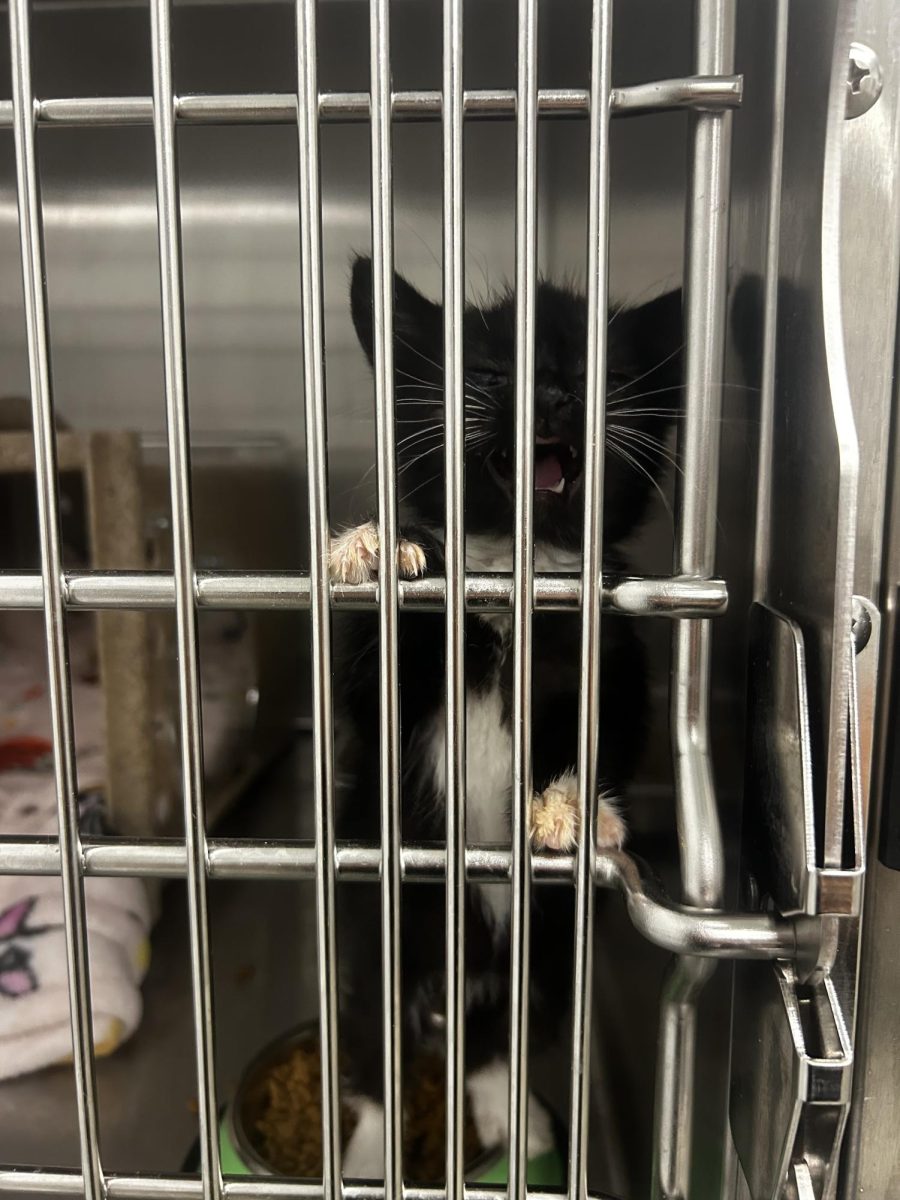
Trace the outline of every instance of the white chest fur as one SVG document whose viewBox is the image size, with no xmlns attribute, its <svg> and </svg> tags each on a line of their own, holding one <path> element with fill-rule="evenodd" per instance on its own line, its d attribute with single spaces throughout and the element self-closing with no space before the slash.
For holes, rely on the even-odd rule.
<svg viewBox="0 0 900 1200">
<path fill-rule="evenodd" d="M 468 691 L 466 701 L 466 771 L 467 775 L 466 836 L 468 844 L 495 843 L 508 844 L 510 839 L 510 801 L 512 750 L 510 731 L 504 722 L 499 685 L 484 691 Z M 437 795 L 445 799 L 445 754 L 444 717 L 441 711 L 428 732 L 425 751 L 432 784 Z M 509 892 L 506 885 L 498 883 L 476 886 L 486 917 L 499 933 L 507 926 L 509 918 Z"/>
<path fill-rule="evenodd" d="M 467 770 L 466 836 L 469 844 L 498 843 L 509 846 L 511 836 L 510 813 L 512 746 L 510 729 L 504 722 L 499 681 L 482 691 L 469 691 L 466 698 Z M 512 541 L 507 538 L 469 536 L 466 540 L 466 568 L 476 572 L 508 572 L 512 570 Z M 444 714 L 441 710 L 426 733 L 423 747 L 426 772 L 436 795 L 445 802 L 445 755 Z M 510 902 L 508 886 L 497 884 L 475 885 L 486 917 L 498 935 L 508 927 Z M 536 571 L 577 571 L 580 567 L 580 556 L 538 543 L 535 550 Z M 511 632 L 511 614 L 487 614 L 480 618 L 506 636 Z"/>
<path fill-rule="evenodd" d="M 513 549 L 511 539 L 484 535 L 469 535 L 466 540 L 466 566 L 469 571 L 490 573 L 511 572 L 513 568 Z M 536 573 L 562 573 L 581 572 L 581 554 L 577 551 L 572 551 L 538 541 L 535 545 L 534 561 Z"/>
</svg>

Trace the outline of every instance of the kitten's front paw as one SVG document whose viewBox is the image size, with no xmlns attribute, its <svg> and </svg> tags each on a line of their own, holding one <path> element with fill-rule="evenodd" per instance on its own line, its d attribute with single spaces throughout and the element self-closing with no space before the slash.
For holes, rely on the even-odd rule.
<svg viewBox="0 0 900 1200">
<path fill-rule="evenodd" d="M 601 795 L 598 800 L 598 805 L 596 835 L 596 846 L 598 850 L 620 850 L 624 845 L 627 835 L 627 826 L 618 809 L 616 802 L 612 797 Z"/>
<path fill-rule="evenodd" d="M 488 1149 L 508 1147 L 509 1126 L 509 1083 L 508 1066 L 496 1061 L 472 1073 L 467 1079 L 466 1084 L 473 1119 L 481 1145 Z M 555 1148 L 553 1125 L 548 1113 L 534 1095 L 529 1092 L 527 1124 L 527 1154 L 530 1160 Z"/>
<path fill-rule="evenodd" d="M 399 573 L 402 578 L 411 579 L 418 578 L 424 574 L 426 565 L 426 557 L 423 548 L 416 543 L 400 538 L 397 554 Z"/>
<path fill-rule="evenodd" d="M 331 539 L 328 563 L 330 577 L 337 582 L 352 584 L 362 584 L 368 582 L 378 573 L 380 547 L 378 529 L 375 522 L 371 521 L 345 531 Z M 421 546 L 402 538 L 398 545 L 397 559 L 401 577 L 409 579 L 416 578 L 424 573 L 426 562 L 425 553 Z"/>
<path fill-rule="evenodd" d="M 541 793 L 533 798 L 530 817 L 530 834 L 533 848 L 561 851 L 572 851 L 577 844 L 579 824 L 577 775 L 570 770 L 557 778 Z M 596 843 L 597 850 L 621 849 L 627 837 L 627 827 L 613 798 L 601 794 L 598 799 Z"/>
<path fill-rule="evenodd" d="M 541 793 L 533 797 L 530 818 L 530 835 L 534 848 L 567 851 L 573 849 L 577 841 L 578 821 L 577 779 L 574 772 L 566 772 L 554 781 Z"/>
<path fill-rule="evenodd" d="M 331 539 L 328 564 L 330 577 L 336 581 L 353 584 L 361 584 L 369 581 L 377 570 L 379 551 L 379 534 L 375 522 L 368 522 L 359 526 L 347 530 Z"/>
</svg>

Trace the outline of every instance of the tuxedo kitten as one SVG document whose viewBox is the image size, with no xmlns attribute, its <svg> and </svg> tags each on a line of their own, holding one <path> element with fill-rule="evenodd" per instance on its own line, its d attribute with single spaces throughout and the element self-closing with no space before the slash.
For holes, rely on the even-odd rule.
<svg viewBox="0 0 900 1200">
<path fill-rule="evenodd" d="M 682 328 L 680 291 L 636 307 L 616 306 L 609 316 L 604 507 L 604 566 L 622 570 L 621 543 L 641 523 L 667 455 L 664 440 L 680 399 Z M 584 297 L 542 281 L 536 294 L 534 497 L 536 571 L 579 572 L 582 537 L 586 329 L 587 311 Z M 514 450 L 515 300 L 509 291 L 486 305 L 468 307 L 464 316 L 466 568 L 471 572 L 511 571 L 515 503 Z M 442 309 L 397 275 L 394 293 L 394 351 L 400 515 L 399 571 L 404 578 L 444 573 Z M 532 802 L 529 821 L 534 846 L 568 851 L 576 842 L 580 616 L 539 611 L 533 617 Z M 350 1098 L 359 1116 L 343 1161 L 346 1177 L 379 1178 L 383 1172 L 382 1047 L 380 905 L 374 884 L 339 888 L 343 976 L 341 1029 Z M 468 1096 L 483 1145 L 504 1144 L 507 1132 L 509 965 L 509 887 L 496 883 L 468 886 L 466 903 L 466 1063 Z M 512 647 L 511 614 L 470 614 L 466 617 L 467 842 L 510 844 Z M 409 610 L 399 616 L 399 650 L 402 765 L 402 835 L 406 842 L 440 842 L 445 838 L 444 615 Z M 336 675 L 340 720 L 338 837 L 371 844 L 380 840 L 378 624 L 375 612 L 340 614 Z M 640 755 L 647 702 L 643 648 L 632 621 L 609 615 L 602 629 L 597 845 L 620 848 L 627 832 L 618 802 Z M 434 883 L 402 888 L 403 1054 L 444 1050 L 445 890 Z M 530 1034 L 534 1046 L 556 1037 L 568 1006 L 573 950 L 573 894 L 571 888 L 539 885 L 532 888 Z M 370 521 L 333 538 L 329 565 L 333 579 L 363 583 L 378 571 L 378 527 Z M 351 308 L 357 336 L 372 362 L 372 262 L 358 257 L 352 271 Z M 532 1098 L 529 1110 L 529 1154 L 547 1148 L 550 1118 Z"/>
</svg>

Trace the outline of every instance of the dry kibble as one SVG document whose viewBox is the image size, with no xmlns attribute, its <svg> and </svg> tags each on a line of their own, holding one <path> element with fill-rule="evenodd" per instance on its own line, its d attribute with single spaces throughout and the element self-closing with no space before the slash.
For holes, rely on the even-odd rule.
<svg viewBox="0 0 900 1200">
<path fill-rule="evenodd" d="M 318 1045 L 311 1041 L 293 1048 L 285 1060 L 271 1068 L 262 1085 L 265 1097 L 262 1114 L 256 1122 L 256 1150 L 271 1166 L 274 1173 L 303 1178 L 322 1178 L 321 1121 L 321 1072 Z M 404 1174 L 411 1183 L 437 1184 L 443 1181 L 445 1164 L 445 1074 L 443 1062 L 439 1057 L 418 1062 L 406 1083 L 404 1143 Z M 471 1114 L 466 1110 L 465 1157 L 470 1162 L 481 1150 Z M 353 1129 L 355 1117 L 346 1106 L 342 1106 L 341 1133 L 345 1145 Z"/>
</svg>

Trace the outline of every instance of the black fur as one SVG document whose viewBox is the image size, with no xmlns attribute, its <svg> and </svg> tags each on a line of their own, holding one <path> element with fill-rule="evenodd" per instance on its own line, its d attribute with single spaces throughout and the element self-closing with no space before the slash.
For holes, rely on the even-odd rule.
<svg viewBox="0 0 900 1200">
<path fill-rule="evenodd" d="M 646 510 L 661 461 L 651 441 L 663 439 L 678 404 L 681 372 L 681 296 L 677 291 L 637 308 L 611 311 L 608 340 L 608 397 L 604 522 L 607 566 L 623 566 L 619 544 L 637 527 Z M 443 573 L 443 440 L 437 431 L 428 441 L 401 441 L 410 432 L 425 431 L 442 421 L 442 310 L 398 276 L 395 283 L 394 322 L 402 535 L 424 546 L 428 573 Z M 467 536 L 510 537 L 513 526 L 515 304 L 508 293 L 487 307 L 466 309 L 465 322 L 467 445 L 465 479 Z M 579 467 L 583 440 L 586 303 L 573 292 L 541 282 L 537 295 L 534 404 L 537 438 L 560 438 L 559 461 L 573 449 L 564 492 L 538 491 L 535 498 L 536 544 L 577 552 L 581 543 L 583 496 Z M 337 678 L 341 708 L 339 771 L 346 784 L 339 810 L 338 837 L 372 843 L 379 841 L 378 638 L 375 614 L 345 615 L 341 618 Z M 401 738 L 403 761 L 402 834 L 407 842 L 441 842 L 445 836 L 444 802 L 422 778 L 420 732 L 442 711 L 445 685 L 444 617 L 435 613 L 405 612 L 400 619 Z M 380 899 L 375 885 L 355 884 L 340 889 L 340 941 L 346 951 L 341 1035 L 353 1090 L 377 1099 L 382 1091 Z M 577 762 L 580 619 L 574 614 L 537 613 L 534 618 L 533 753 L 534 790 L 538 792 Z M 603 627 L 599 778 L 621 794 L 633 772 L 641 749 L 647 699 L 643 648 L 631 621 L 609 617 Z M 404 886 L 401 937 L 404 998 L 403 1043 L 407 1056 L 429 1041 L 440 1047 L 444 965 L 444 889 L 436 884 Z M 466 1050 L 468 1071 L 508 1053 L 508 934 L 487 922 L 479 897 L 470 887 L 466 914 L 466 973 L 470 986 L 492 982 L 467 1009 Z M 567 1008 L 573 941 L 571 888 L 534 888 L 531 965 L 531 1037 L 542 1042 L 555 1034 Z M 512 656 L 502 631 L 473 614 L 466 621 L 466 684 L 474 694 L 499 684 L 507 724 L 511 702 Z M 360 257 L 352 268 L 351 307 L 357 333 L 368 358 L 372 358 L 371 261 Z M 616 439 L 644 471 L 613 451 Z"/>
</svg>

